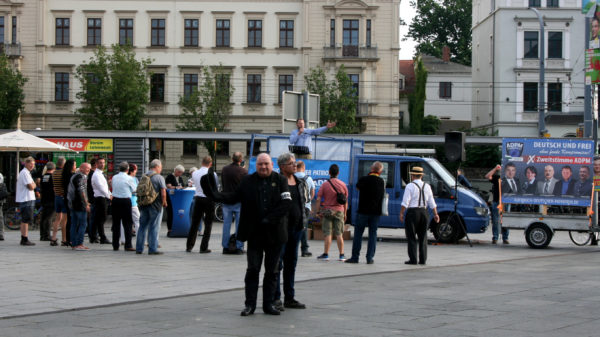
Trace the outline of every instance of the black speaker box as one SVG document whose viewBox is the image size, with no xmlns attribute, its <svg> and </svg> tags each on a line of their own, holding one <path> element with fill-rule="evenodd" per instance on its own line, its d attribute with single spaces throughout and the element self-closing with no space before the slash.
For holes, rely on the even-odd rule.
<svg viewBox="0 0 600 337">
<path fill-rule="evenodd" d="M 466 160 L 465 145 L 465 133 L 463 132 L 451 131 L 453 132 L 445 132 L 445 155 L 449 163 L 450 162 L 461 162 Z"/>
</svg>

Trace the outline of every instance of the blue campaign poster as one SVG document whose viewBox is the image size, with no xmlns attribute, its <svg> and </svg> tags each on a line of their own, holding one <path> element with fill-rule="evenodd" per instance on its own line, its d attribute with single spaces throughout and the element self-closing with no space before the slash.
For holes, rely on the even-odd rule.
<svg viewBox="0 0 600 337">
<path fill-rule="evenodd" d="M 589 206 L 593 185 L 593 141 L 576 139 L 550 139 L 504 138 L 502 149 L 502 160 L 501 185 L 502 203 L 555 205 L 566 206 Z"/>
</svg>

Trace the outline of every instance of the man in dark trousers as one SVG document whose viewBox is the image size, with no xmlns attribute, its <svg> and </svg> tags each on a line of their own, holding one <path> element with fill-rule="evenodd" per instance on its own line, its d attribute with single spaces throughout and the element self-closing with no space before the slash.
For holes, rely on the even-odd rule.
<svg viewBox="0 0 600 337">
<path fill-rule="evenodd" d="M 243 242 L 236 240 L 236 245 L 235 249 L 229 249 L 229 243 L 231 235 L 231 224 L 235 215 L 235 232 L 237 238 L 237 231 L 239 226 L 241 203 L 237 203 L 232 205 L 223 204 L 223 223 L 222 240 L 223 254 L 235 254 L 239 255 L 243 254 Z M 232 163 L 223 167 L 221 177 L 224 192 L 234 192 L 238 187 L 241 182 L 242 178 L 248 174 L 246 169 L 241 165 L 243 158 L 242 152 L 235 152 L 232 157 Z"/>
<path fill-rule="evenodd" d="M 500 177 L 499 173 L 501 170 L 501 165 L 497 165 L 488 172 L 484 177 L 489 180 L 492 185 L 492 203 L 490 209 L 491 213 L 492 225 L 492 234 L 493 232 L 492 244 L 496 244 L 498 239 L 501 231 L 504 244 L 509 244 L 508 238 L 509 236 L 509 229 L 501 227 L 500 218 L 498 207 L 500 202 Z M 542 184 L 543 187 L 543 181 Z"/>
<path fill-rule="evenodd" d="M 96 162 L 96 169 L 91 179 L 94 196 L 94 203 L 95 215 L 92 223 L 92 227 L 90 233 L 90 243 L 111 244 L 111 241 L 106 237 L 104 228 L 107 216 L 108 202 L 112 199 L 112 195 L 109 190 L 107 181 L 104 175 L 105 159 L 103 158 L 98 158 Z"/>
<path fill-rule="evenodd" d="M 42 211 L 40 227 L 40 241 L 51 241 L 50 236 L 51 224 L 54 213 L 54 202 L 55 196 L 52 175 L 56 167 L 54 163 L 49 161 L 46 165 L 46 173 L 42 176 L 41 183 L 41 197 Z M 56 241 L 49 243 L 53 246 L 58 245 Z"/>
<path fill-rule="evenodd" d="M 288 240 L 286 218 L 291 202 L 291 198 L 286 178 L 274 171 L 270 156 L 264 152 L 257 157 L 255 173 L 244 178 L 236 191 L 228 193 L 218 193 L 213 175 L 207 173 L 201 181 L 202 187 L 212 200 L 230 204 L 241 202 L 240 226 L 238 232 L 238 239 L 243 242 L 248 241 L 247 252 L 247 268 L 245 278 L 245 308 L 241 311 L 241 316 L 248 316 L 253 314 L 256 308 L 260 269 L 264 257 L 265 272 L 263 282 L 263 310 L 266 314 L 279 315 L 280 311 L 273 306 L 273 300 L 277 283 L 278 263 L 283 244 Z"/>
<path fill-rule="evenodd" d="M 404 263 L 411 265 L 417 264 L 417 237 L 418 239 L 419 256 L 418 263 L 422 265 L 426 265 L 427 255 L 427 229 L 429 221 L 429 216 L 427 210 L 427 206 L 433 211 L 435 223 L 439 223 L 440 219 L 437 210 L 432 191 L 430 186 L 422 181 L 423 171 L 422 167 L 415 166 L 410 169 L 411 182 L 406 186 L 401 204 L 400 221 L 405 223 L 405 230 L 408 242 L 408 251 L 409 259 Z M 406 223 L 404 214 L 406 210 Z"/>
<path fill-rule="evenodd" d="M 362 242 L 362 237 L 366 226 L 369 230 L 368 243 L 366 257 L 367 264 L 373 264 L 376 247 L 377 237 L 377 230 L 382 210 L 382 205 L 385 192 L 385 182 L 380 176 L 383 170 L 383 164 L 376 160 L 372 165 L 369 174 L 360 178 L 355 186 L 359 191 L 359 199 L 358 212 L 355 227 L 351 258 L 345 261 L 347 263 L 358 263 Z"/>
<path fill-rule="evenodd" d="M 199 252 L 203 254 L 212 252 L 208 247 L 212 229 L 212 224 L 214 216 L 214 202 L 204 193 L 203 188 L 200 183 L 201 177 L 207 174 L 212 166 L 212 158 L 209 156 L 205 156 L 202 160 L 200 169 L 194 171 L 192 177 L 196 191 L 193 202 L 192 222 L 188 234 L 186 244 L 186 252 L 191 252 L 195 244 L 202 219 L 205 225 Z M 217 178 L 216 174 L 211 170 L 210 171 L 216 181 Z"/>
</svg>

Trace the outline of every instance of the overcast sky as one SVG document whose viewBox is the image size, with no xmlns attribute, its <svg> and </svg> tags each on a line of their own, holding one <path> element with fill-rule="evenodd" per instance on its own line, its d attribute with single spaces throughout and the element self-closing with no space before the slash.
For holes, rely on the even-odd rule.
<svg viewBox="0 0 600 337">
<path fill-rule="evenodd" d="M 414 8 L 409 5 L 410 0 L 401 0 L 400 9 L 400 18 L 406 22 L 407 26 L 401 26 L 400 31 L 400 49 L 400 59 L 405 60 L 412 59 L 414 55 L 414 51 L 415 43 L 413 40 L 402 41 L 402 40 L 408 31 L 408 26 L 411 22 L 416 12 Z"/>
</svg>

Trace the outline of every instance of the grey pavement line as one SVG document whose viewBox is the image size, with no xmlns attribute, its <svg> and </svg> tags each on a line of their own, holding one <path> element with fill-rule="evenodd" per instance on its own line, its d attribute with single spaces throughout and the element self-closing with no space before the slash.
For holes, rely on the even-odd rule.
<svg viewBox="0 0 600 337">
<path fill-rule="evenodd" d="M 366 272 L 349 275 L 330 276 L 314 278 L 296 281 L 296 283 L 302 283 L 325 280 L 333 280 L 342 278 L 366 276 L 367 275 L 379 275 L 403 272 L 409 272 L 429 270 L 433 269 L 452 268 L 474 265 L 482 265 L 527 260 L 542 259 L 565 256 L 597 253 L 597 251 L 576 251 L 578 252 L 561 253 L 543 256 L 529 257 L 524 257 L 509 259 L 457 264 L 445 266 L 422 266 L 409 269 L 393 270 L 374 272 Z M 188 297 L 191 297 L 230 292 L 235 291 L 244 290 L 244 286 L 231 288 L 194 293 L 174 295 L 137 300 L 125 301 L 91 306 L 87 306 L 34 313 L 25 314 L 0 317 L 0 320 L 5 320 L 64 313 L 114 307 L 137 304 Z"/>
</svg>

